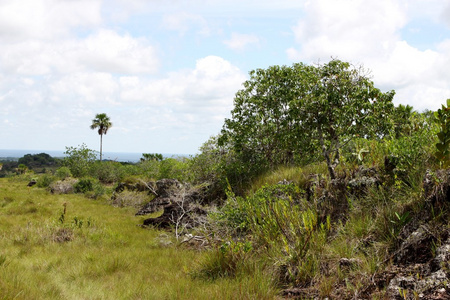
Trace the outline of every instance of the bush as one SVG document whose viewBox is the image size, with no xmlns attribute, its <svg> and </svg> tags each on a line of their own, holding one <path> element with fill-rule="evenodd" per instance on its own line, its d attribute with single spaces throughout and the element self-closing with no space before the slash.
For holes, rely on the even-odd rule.
<svg viewBox="0 0 450 300">
<path fill-rule="evenodd" d="M 40 176 L 39 177 L 37 181 L 37 187 L 44 188 L 46 188 L 50 186 L 56 179 L 52 174 L 47 173 Z"/>
<path fill-rule="evenodd" d="M 66 152 L 65 150 L 64 154 L 68 155 L 64 158 L 63 165 L 69 168 L 73 176 L 79 178 L 84 176 L 88 176 L 91 164 L 96 160 L 96 156 L 95 151 L 87 148 L 85 144 L 83 144 L 77 148 L 75 147 L 66 147 Z"/>
<path fill-rule="evenodd" d="M 161 161 L 159 167 L 159 173 L 158 178 L 161 179 L 167 178 L 176 179 L 180 181 L 189 181 L 189 173 L 188 168 L 189 166 L 187 158 L 168 158 Z"/>
<path fill-rule="evenodd" d="M 245 233 L 247 238 L 251 236 L 259 247 L 278 260 L 279 273 L 281 281 L 291 283 L 307 283 L 315 276 L 318 269 L 316 254 L 326 243 L 326 238 L 331 226 L 331 222 L 329 217 L 321 221 L 313 204 L 307 202 L 303 195 L 303 191 L 294 185 L 279 185 L 266 186 L 256 191 L 254 195 L 247 197 L 237 197 L 229 191 L 227 202 L 220 212 L 216 217 L 217 222 L 223 227 L 219 228 L 219 233 L 231 234 L 235 238 Z M 217 257 L 217 263 L 224 261 L 229 264 L 230 258 L 222 255 Z M 233 257 L 234 261 L 240 257 Z"/>
<path fill-rule="evenodd" d="M 86 193 L 94 190 L 94 184 L 95 180 L 94 179 L 89 177 L 87 177 L 80 179 L 74 186 L 74 192 L 77 193 Z"/>
<path fill-rule="evenodd" d="M 67 167 L 62 167 L 58 169 L 57 169 L 55 173 L 55 176 L 60 180 L 65 180 L 67 178 L 71 177 L 72 175 L 69 168 Z"/>
<path fill-rule="evenodd" d="M 101 162 L 100 161 L 93 163 L 90 169 L 90 175 L 96 178 L 103 183 L 112 183 L 120 181 L 124 175 L 123 168 L 121 163 L 112 161 L 105 161 Z"/>
</svg>

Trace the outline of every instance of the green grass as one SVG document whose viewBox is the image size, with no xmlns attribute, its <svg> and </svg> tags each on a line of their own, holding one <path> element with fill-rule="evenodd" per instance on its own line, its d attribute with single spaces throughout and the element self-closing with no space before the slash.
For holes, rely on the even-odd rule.
<svg viewBox="0 0 450 300">
<path fill-rule="evenodd" d="M 259 189 L 265 185 L 275 185 L 280 182 L 284 180 L 291 182 L 300 187 L 304 188 L 306 184 L 310 181 L 310 176 L 316 174 L 327 174 L 327 168 L 325 163 L 316 163 L 301 167 L 296 167 L 282 166 L 275 169 L 271 170 L 255 179 L 252 183 L 248 191 L 249 196 L 254 193 Z"/>
<path fill-rule="evenodd" d="M 200 279 L 192 276 L 204 260 L 208 252 L 191 250 L 174 245 L 164 247 L 161 242 L 161 232 L 139 227 L 144 217 L 134 217 L 135 207 L 120 208 L 109 206 L 107 199 L 91 200 L 81 195 L 52 195 L 44 189 L 26 187 L 26 182 L 11 178 L 0 180 L 0 299 L 274 299 L 277 292 L 270 283 L 270 278 L 263 274 L 256 276 L 239 276 L 214 280 Z M 64 215 L 64 204 L 67 210 Z"/>
</svg>

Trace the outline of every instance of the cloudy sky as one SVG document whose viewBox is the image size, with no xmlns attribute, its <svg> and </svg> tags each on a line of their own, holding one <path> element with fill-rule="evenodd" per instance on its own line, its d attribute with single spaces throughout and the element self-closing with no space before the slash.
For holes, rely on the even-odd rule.
<svg viewBox="0 0 450 300">
<path fill-rule="evenodd" d="M 99 149 L 99 135 L 88 127 L 97 113 L 107 113 L 114 125 L 104 138 L 104 151 L 194 154 L 209 137 L 218 134 L 233 105 L 233 97 L 251 70 L 276 65 L 290 65 L 295 62 L 313 63 L 330 61 L 331 56 L 370 69 L 376 86 L 385 91 L 392 89 L 396 90 L 395 103 L 411 104 L 417 110 L 436 109 L 450 97 L 450 1 L 442 0 L 210 0 L 0 0 L 0 149 L 64 150 L 66 146 L 77 146 L 85 142 L 90 149 Z"/>
</svg>

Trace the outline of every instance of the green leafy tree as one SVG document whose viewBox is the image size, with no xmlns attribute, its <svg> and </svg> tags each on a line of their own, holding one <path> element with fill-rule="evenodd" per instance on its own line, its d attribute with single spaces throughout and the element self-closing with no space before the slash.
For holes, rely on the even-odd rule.
<svg viewBox="0 0 450 300">
<path fill-rule="evenodd" d="M 58 164 L 58 160 L 45 153 L 41 153 L 37 154 L 28 154 L 24 155 L 21 159 L 20 157 L 18 161 L 19 164 L 23 164 L 30 168 L 48 166 L 54 166 Z"/>
<path fill-rule="evenodd" d="M 305 163 L 316 160 L 320 154 L 326 160 L 331 179 L 336 177 L 335 169 L 340 161 L 340 152 L 344 145 L 356 136 L 365 137 L 380 137 L 388 132 L 392 124 L 389 119 L 393 106 L 392 101 L 394 91 L 383 93 L 375 87 L 362 68 L 354 68 L 348 63 L 337 60 L 333 60 L 324 65 L 310 66 L 299 63 L 292 66 L 275 66 L 250 72 L 250 79 L 244 83 L 244 89 L 237 92 L 231 118 L 225 121 L 220 144 L 230 143 L 244 164 L 249 168 L 256 168 L 252 172 L 257 173 L 267 168 L 282 164 Z"/>
<path fill-rule="evenodd" d="M 352 67 L 349 63 L 338 60 L 333 60 L 326 64 L 317 66 L 309 82 L 309 90 L 305 97 L 294 99 L 294 105 L 299 108 L 298 118 L 309 141 L 317 142 L 326 161 L 331 179 L 336 178 L 335 168 L 340 163 L 340 152 L 343 146 L 357 136 L 370 138 L 381 137 L 388 134 L 392 124 L 390 120 L 393 107 L 392 100 L 395 93 L 391 91 L 384 93 L 377 89 L 362 68 Z"/>
<path fill-rule="evenodd" d="M 300 76 L 296 76 L 296 73 L 308 72 L 309 67 L 302 64 L 296 64 L 292 67 L 282 66 L 273 66 L 266 69 L 258 69 L 250 72 L 250 79 L 243 83 L 244 88 L 236 93 L 231 119 L 226 119 L 219 144 L 224 145 L 228 143 L 232 144 L 237 154 L 244 161 L 248 162 L 248 168 L 269 168 L 281 164 L 293 163 L 296 154 L 298 158 L 301 153 L 301 144 L 305 144 L 300 129 L 297 109 L 292 106 L 292 101 L 303 96 L 302 93 L 307 90 L 303 85 L 305 80 Z"/>
<path fill-rule="evenodd" d="M 413 129 L 414 123 L 414 117 L 418 114 L 414 110 L 412 106 L 399 104 L 399 105 L 395 107 L 393 113 L 392 118 L 394 125 L 394 134 L 395 138 L 399 138 L 405 135 L 410 135 Z"/>
<path fill-rule="evenodd" d="M 110 118 L 104 113 L 100 113 L 102 114 L 97 114 L 93 120 L 91 126 L 89 127 L 93 130 L 98 128 L 98 133 L 100 136 L 100 161 L 102 161 L 102 139 L 103 135 L 107 133 L 110 127 L 111 128 L 112 127 L 112 123 L 110 122 Z"/>
<path fill-rule="evenodd" d="M 142 157 L 140 160 L 141 162 L 148 161 L 162 161 L 163 159 L 163 155 L 158 153 L 144 153 L 143 152 Z"/>
<path fill-rule="evenodd" d="M 85 144 L 83 144 L 77 148 L 78 147 L 66 147 L 66 151 L 64 153 L 66 156 L 63 161 L 63 165 L 69 168 L 71 173 L 74 177 L 78 177 L 88 176 L 90 168 L 93 162 L 95 161 L 96 157 L 95 151 L 87 148 Z"/>
</svg>

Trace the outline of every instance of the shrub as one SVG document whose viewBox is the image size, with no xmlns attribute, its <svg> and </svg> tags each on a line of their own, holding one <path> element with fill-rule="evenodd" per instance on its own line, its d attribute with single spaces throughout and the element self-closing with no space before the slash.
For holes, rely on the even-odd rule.
<svg viewBox="0 0 450 300">
<path fill-rule="evenodd" d="M 256 191 L 254 195 L 246 197 L 237 197 L 229 191 L 227 202 L 218 215 L 216 215 L 216 220 L 226 228 L 231 229 L 231 233 L 236 237 L 243 233 L 251 236 L 259 247 L 263 249 L 277 261 L 280 280 L 291 283 L 308 282 L 315 276 L 318 269 L 316 255 L 325 245 L 327 236 L 331 226 L 331 222 L 329 217 L 321 221 L 313 204 L 307 202 L 303 195 L 305 193 L 293 184 L 285 185 L 278 184 L 270 186 L 265 186 Z M 221 230 L 229 234 L 230 230 Z"/>
<path fill-rule="evenodd" d="M 96 156 L 95 151 L 87 148 L 85 144 L 83 144 L 77 148 L 75 147 L 66 147 L 66 152 L 65 150 L 64 154 L 68 155 L 64 158 L 63 165 L 69 168 L 73 176 L 79 178 L 88 175 L 91 164 L 96 160 Z"/>
<path fill-rule="evenodd" d="M 72 175 L 69 168 L 64 166 L 56 170 L 55 175 L 59 180 L 65 180 L 67 178 L 72 176 Z"/>
<path fill-rule="evenodd" d="M 161 161 L 159 165 L 159 171 L 158 178 L 161 179 L 167 178 L 176 179 L 180 181 L 189 181 L 188 163 L 188 159 L 184 158 L 168 158 Z"/>
<path fill-rule="evenodd" d="M 94 190 L 94 179 L 89 177 L 87 177 L 80 179 L 74 186 L 74 192 L 77 193 L 86 193 Z"/>
<path fill-rule="evenodd" d="M 99 161 L 92 164 L 90 170 L 90 175 L 98 179 L 101 183 L 112 183 L 120 181 L 123 177 L 124 174 L 122 166 L 119 162 L 109 161 L 105 161 L 101 162 Z"/>
<path fill-rule="evenodd" d="M 37 183 L 36 185 L 41 188 L 46 188 L 50 186 L 56 179 L 53 175 L 49 173 L 46 173 L 38 177 Z"/>
</svg>

